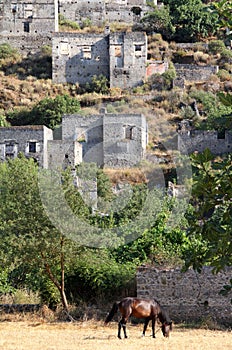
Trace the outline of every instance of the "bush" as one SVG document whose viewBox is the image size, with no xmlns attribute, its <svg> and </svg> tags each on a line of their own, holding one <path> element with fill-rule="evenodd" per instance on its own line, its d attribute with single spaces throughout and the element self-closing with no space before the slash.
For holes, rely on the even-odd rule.
<svg viewBox="0 0 232 350">
<path fill-rule="evenodd" d="M 19 55 L 18 51 L 10 46 L 9 44 L 5 43 L 0 45 L 0 60 L 8 59 L 9 58 L 13 60 L 14 59 L 18 59 L 20 55 Z"/>
<path fill-rule="evenodd" d="M 91 82 L 86 84 L 85 87 L 86 91 L 89 92 L 94 92 L 98 93 L 107 94 L 109 91 L 109 83 L 107 78 L 102 74 L 98 75 L 100 76 L 95 75 L 92 77 Z"/>
<path fill-rule="evenodd" d="M 209 42 L 208 47 L 209 52 L 213 54 L 217 54 L 222 52 L 224 52 L 222 51 L 226 49 L 224 42 L 220 40 L 214 40 Z"/>
<path fill-rule="evenodd" d="M 44 125 L 50 128 L 54 128 L 61 123 L 62 118 L 63 114 L 69 114 L 76 113 L 80 112 L 80 104 L 78 100 L 67 95 L 57 95 L 54 99 L 50 98 L 46 98 L 42 100 L 36 105 L 35 105 L 31 111 L 27 110 L 14 110 L 13 112 L 9 112 L 6 116 L 7 120 L 13 125 Z"/>
<path fill-rule="evenodd" d="M 77 23 L 70 20 L 65 19 L 65 17 L 61 14 L 59 14 L 59 25 L 64 28 L 65 27 L 70 28 L 68 29 L 79 30 L 80 28 L 80 27 Z"/>
</svg>

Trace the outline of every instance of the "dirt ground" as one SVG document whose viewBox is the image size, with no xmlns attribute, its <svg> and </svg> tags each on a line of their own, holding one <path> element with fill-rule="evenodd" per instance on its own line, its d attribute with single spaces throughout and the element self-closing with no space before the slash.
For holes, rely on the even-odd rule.
<svg viewBox="0 0 232 350">
<path fill-rule="evenodd" d="M 89 321 L 77 323 L 57 323 L 23 322 L 0 322 L 0 350 L 63 350 L 114 350 L 118 349 L 137 350 L 153 349 L 162 350 L 232 350 L 232 331 L 213 331 L 205 329 L 185 329 L 177 325 L 175 326 L 169 339 L 165 339 L 160 331 L 158 331 L 155 340 L 150 336 L 151 332 L 150 326 L 147 331 L 146 337 L 141 337 L 142 329 L 142 324 L 134 326 L 128 323 L 128 334 L 129 338 L 120 340 L 117 337 L 117 323 L 113 322 L 108 326 L 104 326 L 103 323 Z"/>
</svg>

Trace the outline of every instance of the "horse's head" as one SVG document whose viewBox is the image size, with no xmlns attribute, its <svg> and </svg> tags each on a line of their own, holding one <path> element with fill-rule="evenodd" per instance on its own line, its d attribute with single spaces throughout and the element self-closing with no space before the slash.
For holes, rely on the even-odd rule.
<svg viewBox="0 0 232 350">
<path fill-rule="evenodd" d="M 169 334 L 172 329 L 172 322 L 167 322 L 163 323 L 161 328 L 162 330 L 163 336 L 165 337 L 169 337 Z"/>
</svg>

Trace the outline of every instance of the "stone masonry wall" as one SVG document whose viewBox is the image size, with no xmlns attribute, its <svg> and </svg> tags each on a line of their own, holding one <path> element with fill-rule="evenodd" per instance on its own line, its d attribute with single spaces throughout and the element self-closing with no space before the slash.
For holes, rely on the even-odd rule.
<svg viewBox="0 0 232 350">
<path fill-rule="evenodd" d="M 109 80 L 109 40 L 108 36 L 93 34 L 67 33 L 54 33 L 53 40 L 53 74 L 52 78 L 54 83 L 68 83 L 84 85 L 88 82 L 91 82 L 92 75 L 104 75 Z"/>
<path fill-rule="evenodd" d="M 62 15 L 66 18 L 76 22 L 82 25 L 86 20 L 90 20 L 92 24 L 97 25 L 101 25 L 107 22 L 120 22 L 133 23 L 139 21 L 140 19 L 150 8 L 147 4 L 146 0 L 84 0 L 80 1 L 68 0 L 59 0 L 59 10 Z M 157 1 L 153 0 L 154 5 L 157 5 Z M 133 9 L 135 8 L 139 11 L 137 12 Z"/>
<path fill-rule="evenodd" d="M 232 325 L 232 312 L 231 295 L 223 296 L 219 294 L 224 285 L 228 284 L 232 274 L 232 268 L 228 267 L 223 271 L 217 274 L 213 274 L 211 268 L 206 267 L 199 273 L 191 269 L 184 273 L 179 269 L 167 269 L 160 270 L 153 267 L 140 267 L 137 272 L 137 296 L 144 298 L 156 298 L 164 308 L 169 312 L 171 319 L 176 322 L 185 322 L 198 321 L 210 317 L 219 323 Z"/>
<path fill-rule="evenodd" d="M 48 163 L 47 154 L 47 141 L 53 139 L 52 131 L 44 126 L 15 126 L 11 127 L 0 127 L 0 160 L 3 161 L 8 157 L 13 158 L 17 157 L 18 153 L 22 152 L 26 157 L 35 159 L 40 166 L 47 168 Z"/>
<path fill-rule="evenodd" d="M 40 51 L 41 47 L 45 45 L 51 45 L 51 39 L 53 31 L 58 31 L 58 4 L 57 0 L 20 0 L 18 1 L 14 0 L 10 1 L 6 0 L 0 0 L 0 44 L 4 43 L 8 43 L 13 47 L 17 48 L 22 53 L 27 54 L 28 52 L 32 53 Z"/>
<path fill-rule="evenodd" d="M 183 132 L 178 132 L 178 148 L 181 152 L 190 154 L 196 151 L 199 152 L 203 152 L 207 148 L 214 154 L 218 154 L 218 155 L 226 153 L 230 153 L 232 149 L 232 132 L 227 131 L 224 138 L 219 138 L 218 131 L 211 131 L 193 130 L 195 131 Z"/>
<path fill-rule="evenodd" d="M 188 81 L 205 81 L 209 79 L 211 75 L 218 73 L 218 66 L 213 66 L 209 65 L 204 67 L 192 64 L 174 64 L 178 78 L 180 78 L 184 79 Z"/>
<path fill-rule="evenodd" d="M 141 32 L 133 32 L 131 33 L 114 33 L 110 34 L 110 46 L 109 51 L 110 63 L 110 87 L 119 87 L 125 89 L 125 88 L 134 87 L 142 84 L 146 77 L 147 48 L 147 38 L 145 33 Z"/>
</svg>

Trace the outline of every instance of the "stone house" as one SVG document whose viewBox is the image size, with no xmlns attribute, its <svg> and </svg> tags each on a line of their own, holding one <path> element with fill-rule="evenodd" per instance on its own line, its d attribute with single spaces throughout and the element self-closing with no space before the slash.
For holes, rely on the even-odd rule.
<svg viewBox="0 0 232 350">
<path fill-rule="evenodd" d="M 129 33 L 92 34 L 70 33 L 54 33 L 53 40 L 53 74 L 52 78 L 54 83 L 69 83 L 83 85 L 91 81 L 92 75 L 104 75 L 110 82 L 110 87 L 114 87 L 127 88 L 136 86 L 141 84 L 146 77 L 147 47 L 147 38 L 145 33 L 141 32 L 133 32 Z"/>
<path fill-rule="evenodd" d="M 8 158 L 13 158 L 17 157 L 20 152 L 24 154 L 28 158 L 33 158 L 41 167 L 48 168 L 48 140 L 53 140 L 53 131 L 44 126 L 36 126 L 20 126 L 4 127 L 0 127 L 0 161 L 4 161 Z"/>
<path fill-rule="evenodd" d="M 35 52 L 40 50 L 41 46 L 47 45 L 51 45 L 51 39 L 53 31 L 58 31 L 58 0 L 0 0 L 0 44 L 7 43 L 21 51 L 22 53 Z"/>
<path fill-rule="evenodd" d="M 147 123 L 145 117 L 140 114 L 108 114 L 104 113 L 100 114 L 83 117 L 79 115 L 63 115 L 60 137 L 56 133 L 44 126 L 24 126 L 0 127 L 0 160 L 3 161 L 8 158 L 15 158 L 21 151 L 27 158 L 33 158 L 41 167 L 53 169 L 58 168 L 63 169 L 70 165 L 73 168 L 82 161 L 89 162 L 94 162 L 101 167 L 110 167 L 114 168 L 123 167 L 133 167 L 144 158 L 148 139 Z"/>
<path fill-rule="evenodd" d="M 185 131 L 180 130 L 178 133 L 178 148 L 181 152 L 189 154 L 195 152 L 203 152 L 207 147 L 214 155 L 219 155 L 223 154 L 230 153 L 232 149 L 232 131 L 226 131 L 224 135 L 219 135 L 221 134 L 214 130 L 204 131 L 206 130 L 183 130 Z"/>
</svg>

